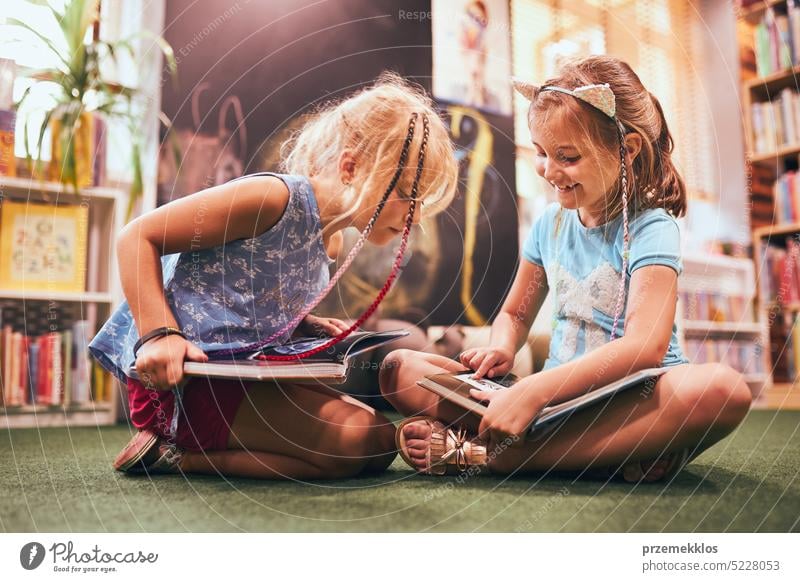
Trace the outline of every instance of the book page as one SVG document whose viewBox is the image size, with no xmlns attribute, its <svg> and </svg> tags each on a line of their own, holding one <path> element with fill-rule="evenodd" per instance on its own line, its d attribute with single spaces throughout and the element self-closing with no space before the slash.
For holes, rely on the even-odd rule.
<svg viewBox="0 0 800 582">
<path fill-rule="evenodd" d="M 475 379 L 472 372 L 457 374 L 453 376 L 463 382 L 472 386 L 477 389 L 495 391 L 507 388 L 509 386 L 494 380 L 486 378 Z"/>
</svg>

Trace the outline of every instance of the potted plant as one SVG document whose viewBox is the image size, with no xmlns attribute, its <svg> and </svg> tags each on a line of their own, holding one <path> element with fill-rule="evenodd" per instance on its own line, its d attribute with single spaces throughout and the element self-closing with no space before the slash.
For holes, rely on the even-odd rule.
<svg viewBox="0 0 800 582">
<path fill-rule="evenodd" d="M 50 176 L 65 184 L 71 185 L 76 192 L 92 183 L 92 152 L 94 140 L 93 115 L 124 120 L 133 138 L 130 152 L 132 179 L 126 220 L 130 218 L 134 205 L 143 192 L 140 128 L 142 121 L 137 111 L 137 99 L 142 96 L 138 90 L 106 80 L 100 70 L 108 58 L 115 62 L 124 50 L 136 61 L 134 42 L 139 35 L 152 38 L 163 53 L 174 81 L 177 67 L 172 49 L 163 38 L 145 32 L 113 42 L 99 40 L 89 33 L 99 18 L 99 0 L 69 0 L 61 11 L 56 10 L 45 0 L 28 0 L 29 3 L 47 7 L 56 20 L 63 38 L 58 44 L 41 33 L 32 25 L 10 17 L 7 23 L 31 31 L 58 59 L 57 67 L 33 72 L 32 77 L 41 82 L 56 83 L 55 105 L 46 112 L 42 126 L 38 133 L 37 150 L 41 150 L 46 128 L 52 128 L 53 155 Z M 28 123 L 26 119 L 24 137 L 26 153 L 30 166 L 32 158 L 28 140 Z M 23 103 L 33 87 L 29 87 L 17 104 L 17 109 Z M 168 124 L 162 113 L 161 120 Z"/>
</svg>

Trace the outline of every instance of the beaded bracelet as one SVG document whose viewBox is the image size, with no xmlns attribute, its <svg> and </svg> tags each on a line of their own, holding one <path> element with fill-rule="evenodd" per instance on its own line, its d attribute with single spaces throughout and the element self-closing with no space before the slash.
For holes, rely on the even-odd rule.
<svg viewBox="0 0 800 582">
<path fill-rule="evenodd" d="M 185 339 L 187 338 L 180 329 L 173 327 L 159 327 L 149 332 L 138 339 L 133 348 L 133 356 L 136 358 L 138 350 L 148 341 L 156 337 L 159 337 L 171 335 L 179 335 Z"/>
</svg>

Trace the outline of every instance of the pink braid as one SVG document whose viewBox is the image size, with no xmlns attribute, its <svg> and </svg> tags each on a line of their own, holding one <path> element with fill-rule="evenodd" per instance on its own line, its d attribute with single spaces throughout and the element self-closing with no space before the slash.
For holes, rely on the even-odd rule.
<svg viewBox="0 0 800 582">
<path fill-rule="evenodd" d="M 628 185 L 627 178 L 627 165 L 625 159 L 626 152 L 624 138 L 624 127 L 618 122 L 618 126 L 620 141 L 621 181 L 623 205 L 623 250 L 622 257 L 623 259 L 622 270 L 613 324 L 610 341 L 614 341 L 625 297 L 625 286 L 627 274 L 629 247 L 628 201 L 627 194 Z"/>
<path fill-rule="evenodd" d="M 382 288 L 371 305 L 348 329 L 321 345 L 301 353 L 283 356 L 259 354 L 256 359 L 272 361 L 290 361 L 307 358 L 325 350 L 342 341 L 358 328 L 372 315 L 388 293 L 401 269 L 402 262 L 409 238 L 417 203 L 418 186 L 424 164 L 425 152 L 429 134 L 429 128 L 427 116 L 423 115 L 423 136 L 420 148 L 417 167 L 411 193 L 411 201 L 400 244 L 390 273 Z M 360 248 L 357 244 L 348 256 L 345 262 L 331 281 L 310 306 L 303 310 L 291 323 L 301 321 L 322 298 L 327 294 L 344 271 L 351 263 Z M 413 125 L 411 125 L 409 134 L 413 138 Z M 362 247 L 366 236 L 360 240 Z M 415 112 L 412 122 L 417 117 Z"/>
</svg>

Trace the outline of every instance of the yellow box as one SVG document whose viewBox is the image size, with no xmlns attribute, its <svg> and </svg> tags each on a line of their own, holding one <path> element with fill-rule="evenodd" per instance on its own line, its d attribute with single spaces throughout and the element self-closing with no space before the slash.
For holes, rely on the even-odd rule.
<svg viewBox="0 0 800 582">
<path fill-rule="evenodd" d="M 23 202 L 6 199 L 0 208 L 0 289 L 29 291 L 84 292 L 85 288 L 88 220 L 88 208 L 81 205 L 58 205 Z"/>
</svg>

